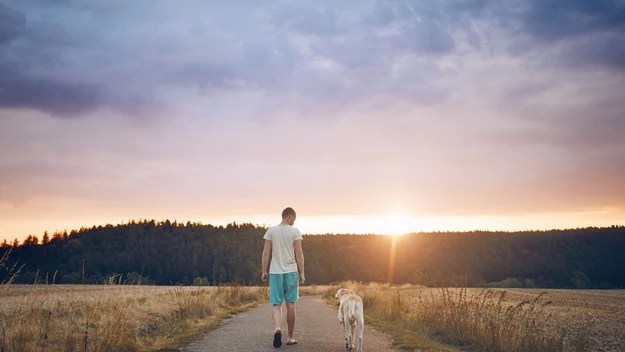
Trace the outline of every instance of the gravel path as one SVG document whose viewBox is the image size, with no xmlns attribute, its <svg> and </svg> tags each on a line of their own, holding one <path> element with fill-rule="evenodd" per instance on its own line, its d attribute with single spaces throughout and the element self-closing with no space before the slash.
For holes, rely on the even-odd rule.
<svg viewBox="0 0 625 352">
<path fill-rule="evenodd" d="M 263 304 L 251 310 L 237 315 L 225 322 L 218 328 L 209 332 L 182 350 L 186 352 L 224 352 L 228 351 L 247 352 L 282 351 L 313 352 L 345 351 L 344 340 L 342 330 L 337 318 L 337 309 L 328 305 L 321 300 L 321 296 L 305 296 L 300 298 L 296 307 L 297 317 L 295 329 L 295 338 L 299 343 L 295 345 L 286 345 L 287 336 L 286 319 L 286 307 L 283 306 L 283 346 L 276 350 L 272 345 L 273 337 L 273 324 L 271 318 L 271 305 Z M 398 351 L 392 347 L 390 336 L 374 329 L 373 327 L 366 325 L 364 331 L 363 351 Z"/>
</svg>

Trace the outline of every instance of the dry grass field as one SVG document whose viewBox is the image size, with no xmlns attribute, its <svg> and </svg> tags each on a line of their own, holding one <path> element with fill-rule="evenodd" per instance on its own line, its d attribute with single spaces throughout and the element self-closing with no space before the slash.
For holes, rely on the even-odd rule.
<svg viewBox="0 0 625 352">
<path fill-rule="evenodd" d="M 267 287 L 171 287 L 112 285 L 86 286 L 67 285 L 5 285 L 0 288 L 0 352 L 81 351 L 155 351 L 173 350 L 184 345 L 191 339 L 217 325 L 227 316 L 248 309 L 265 300 L 268 295 Z"/>
<path fill-rule="evenodd" d="M 587 331 L 587 338 L 586 345 L 590 351 L 625 351 L 625 290 L 556 290 L 524 289 L 507 289 L 509 302 L 514 303 L 529 299 L 544 291 L 548 293 L 544 298 L 553 302 L 545 310 L 550 316 L 550 327 L 555 330 L 562 329 L 568 333 L 579 331 Z"/>
<path fill-rule="evenodd" d="M 519 289 L 444 289 L 346 282 L 339 285 L 301 287 L 301 295 L 323 294 L 329 304 L 336 304 L 332 297 L 338 286 L 354 288 L 364 299 L 367 322 L 392 334 L 399 346 L 408 350 L 437 351 L 625 351 L 625 291 L 608 290 L 602 291 Z M 216 326 L 225 318 L 267 301 L 267 287 L 175 287 L 112 285 L 2 285 L 0 289 L 0 351 L 173 351 Z"/>
<path fill-rule="evenodd" d="M 367 320 L 380 328 L 392 332 L 399 345 L 407 349 L 423 350 L 518 351 L 625 351 L 625 291 L 607 290 L 479 289 L 475 288 L 465 289 L 460 288 L 446 289 L 426 288 L 407 285 L 392 287 L 388 285 L 347 282 L 327 288 L 326 299 L 331 304 L 335 303 L 331 297 L 339 286 L 352 288 L 363 298 Z M 432 340 L 440 341 L 445 345 L 435 345 Z"/>
</svg>

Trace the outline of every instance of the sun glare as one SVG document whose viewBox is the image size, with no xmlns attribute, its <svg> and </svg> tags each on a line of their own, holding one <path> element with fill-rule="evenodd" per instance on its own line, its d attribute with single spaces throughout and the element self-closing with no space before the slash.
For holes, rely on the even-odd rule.
<svg viewBox="0 0 625 352">
<path fill-rule="evenodd" d="M 417 224 L 415 219 L 407 216 L 400 213 L 395 213 L 390 215 L 383 219 L 382 227 L 387 234 L 395 236 L 400 236 L 410 232 L 417 231 Z"/>
</svg>

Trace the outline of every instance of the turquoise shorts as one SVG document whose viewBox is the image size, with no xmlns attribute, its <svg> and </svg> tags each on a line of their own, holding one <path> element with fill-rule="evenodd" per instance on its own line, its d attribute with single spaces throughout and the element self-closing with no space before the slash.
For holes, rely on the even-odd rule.
<svg viewBox="0 0 625 352">
<path fill-rule="evenodd" d="M 288 303 L 294 303 L 298 301 L 299 295 L 299 276 L 298 272 L 289 272 L 291 273 L 279 274 L 269 274 L 269 281 L 270 301 L 272 305 L 281 305 L 284 299 Z"/>
</svg>

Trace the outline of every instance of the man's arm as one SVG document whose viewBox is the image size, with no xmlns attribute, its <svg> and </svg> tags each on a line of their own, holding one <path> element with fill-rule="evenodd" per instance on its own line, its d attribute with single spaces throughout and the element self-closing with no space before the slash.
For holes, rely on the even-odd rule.
<svg viewBox="0 0 625 352">
<path fill-rule="evenodd" d="M 268 277 L 269 259 L 272 244 L 270 240 L 265 239 L 264 247 L 262 255 L 262 281 L 266 281 Z"/>
<path fill-rule="evenodd" d="M 298 240 L 294 241 L 294 247 L 296 259 L 298 266 L 298 270 L 300 278 L 300 283 L 304 283 L 305 279 L 305 275 L 304 256 L 302 246 L 302 240 Z"/>
</svg>

